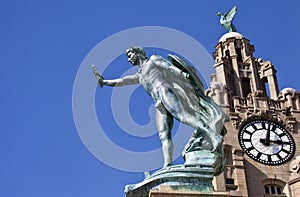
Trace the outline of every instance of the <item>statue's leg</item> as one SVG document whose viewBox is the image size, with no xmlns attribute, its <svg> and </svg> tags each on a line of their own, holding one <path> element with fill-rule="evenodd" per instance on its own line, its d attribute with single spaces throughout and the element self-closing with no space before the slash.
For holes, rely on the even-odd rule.
<svg viewBox="0 0 300 197">
<path fill-rule="evenodd" d="M 178 120 L 183 123 L 191 126 L 197 130 L 197 132 L 204 132 L 208 135 L 212 142 L 213 148 L 212 146 L 212 151 L 216 151 L 222 142 L 222 136 L 220 135 L 209 127 L 208 124 L 203 121 L 200 116 L 196 115 L 196 113 L 195 112 L 193 116 L 192 113 L 188 113 L 190 110 L 189 106 L 186 105 L 184 100 L 180 99 L 178 98 L 180 98 L 171 88 L 164 86 L 160 88 L 160 92 L 161 100 L 165 108 Z"/>
<path fill-rule="evenodd" d="M 162 149 L 164 160 L 164 167 L 171 165 L 172 165 L 173 155 L 174 145 L 173 147 L 172 137 L 171 133 L 174 121 L 174 119 L 172 115 L 165 109 L 161 103 L 157 106 L 156 107 L 156 125 L 159 133 L 159 137 L 162 144 Z"/>
</svg>

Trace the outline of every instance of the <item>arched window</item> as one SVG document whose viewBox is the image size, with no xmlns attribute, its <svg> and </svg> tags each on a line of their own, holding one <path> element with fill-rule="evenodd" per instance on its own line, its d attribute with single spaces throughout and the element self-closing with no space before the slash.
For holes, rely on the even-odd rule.
<svg viewBox="0 0 300 197">
<path fill-rule="evenodd" d="M 265 194 L 272 194 L 279 195 L 283 194 L 283 188 L 281 186 L 273 184 L 274 185 L 266 185 L 264 186 L 265 190 Z"/>
<path fill-rule="evenodd" d="M 287 196 L 283 193 L 283 189 L 286 183 L 278 179 L 266 179 L 262 181 L 262 183 L 264 186 L 265 195 L 263 195 L 267 197 L 278 196 L 282 197 Z"/>
</svg>

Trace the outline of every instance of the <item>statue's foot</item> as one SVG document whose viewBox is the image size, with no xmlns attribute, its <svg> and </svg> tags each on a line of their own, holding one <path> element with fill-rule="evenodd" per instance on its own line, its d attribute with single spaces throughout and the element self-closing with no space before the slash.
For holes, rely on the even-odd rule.
<svg viewBox="0 0 300 197">
<path fill-rule="evenodd" d="M 163 168 L 165 168 L 169 167 L 173 165 L 173 162 L 166 162 L 168 163 L 164 163 Z"/>
<path fill-rule="evenodd" d="M 144 172 L 144 176 L 145 178 L 144 177 L 145 180 L 149 178 L 150 178 L 150 174 L 148 170 L 147 172 Z"/>
<path fill-rule="evenodd" d="M 194 142 L 194 138 L 192 137 L 191 137 L 187 144 L 186 144 L 182 153 L 182 156 L 185 160 L 185 154 L 191 150 L 192 146 L 191 147 L 193 140 Z"/>
</svg>

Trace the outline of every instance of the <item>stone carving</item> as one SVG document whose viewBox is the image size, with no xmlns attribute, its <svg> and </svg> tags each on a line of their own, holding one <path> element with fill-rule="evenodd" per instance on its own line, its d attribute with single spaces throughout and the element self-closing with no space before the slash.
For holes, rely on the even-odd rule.
<svg viewBox="0 0 300 197">
<path fill-rule="evenodd" d="M 206 90 L 206 95 L 209 95 L 215 93 L 216 90 L 219 90 L 220 92 L 224 92 L 227 87 L 226 85 L 220 82 L 212 81 L 210 85 L 209 89 Z"/>
<path fill-rule="evenodd" d="M 237 129 L 238 129 L 243 121 L 239 115 L 239 114 L 234 112 L 230 112 L 229 114 L 230 120 L 233 126 Z"/>
<path fill-rule="evenodd" d="M 294 95 L 298 92 L 294 89 L 292 88 L 284 88 L 279 94 L 277 100 L 283 100 L 281 101 L 287 100 L 287 96 L 290 95 L 292 98 L 296 96 Z"/>
<path fill-rule="evenodd" d="M 291 171 L 292 175 L 295 174 L 300 174 L 300 155 L 299 155 L 290 163 L 289 170 Z"/>
<path fill-rule="evenodd" d="M 295 117 L 287 117 L 286 122 L 286 128 L 290 131 L 294 133 L 295 133 L 297 129 L 296 128 L 297 121 Z"/>
</svg>

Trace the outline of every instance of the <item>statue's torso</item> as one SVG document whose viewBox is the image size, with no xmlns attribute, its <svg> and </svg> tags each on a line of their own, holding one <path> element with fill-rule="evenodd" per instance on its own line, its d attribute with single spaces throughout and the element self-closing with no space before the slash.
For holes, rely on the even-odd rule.
<svg viewBox="0 0 300 197">
<path fill-rule="evenodd" d="M 162 85 L 168 85 L 167 77 L 165 75 L 164 69 L 155 64 L 153 61 L 149 60 L 143 64 L 139 70 L 138 74 L 139 76 L 139 81 L 140 83 L 144 88 L 147 92 L 154 100 L 156 102 L 160 100 L 159 95 L 159 89 L 161 86 Z"/>
</svg>

